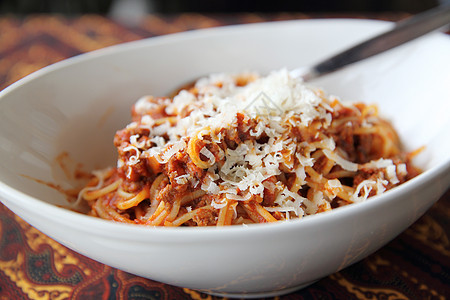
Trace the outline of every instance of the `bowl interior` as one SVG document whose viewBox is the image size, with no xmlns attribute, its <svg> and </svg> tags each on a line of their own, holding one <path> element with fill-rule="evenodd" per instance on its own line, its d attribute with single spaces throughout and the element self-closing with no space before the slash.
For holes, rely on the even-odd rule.
<svg viewBox="0 0 450 300">
<path fill-rule="evenodd" d="M 131 104 L 143 95 L 166 95 L 175 88 L 192 79 L 209 73 L 254 70 L 264 73 L 284 67 L 290 69 L 311 64 L 364 38 L 389 28 L 389 23 L 373 21 L 349 20 L 312 20 L 236 26 L 184 33 L 130 43 L 79 56 L 46 68 L 4 90 L 0 99 L 0 179 L 5 185 L 48 203 L 66 205 L 66 199 L 59 191 L 37 181 L 53 183 L 64 189 L 73 188 L 80 184 L 74 177 L 74 170 L 91 170 L 114 165 L 116 154 L 113 144 L 114 132 L 129 123 Z M 393 123 L 408 151 L 426 145 L 424 152 L 417 157 L 416 163 L 426 171 L 450 162 L 450 120 L 447 115 L 450 110 L 450 72 L 450 38 L 442 34 L 433 34 L 323 78 L 312 83 L 345 100 L 377 103 L 381 113 Z"/>
</svg>

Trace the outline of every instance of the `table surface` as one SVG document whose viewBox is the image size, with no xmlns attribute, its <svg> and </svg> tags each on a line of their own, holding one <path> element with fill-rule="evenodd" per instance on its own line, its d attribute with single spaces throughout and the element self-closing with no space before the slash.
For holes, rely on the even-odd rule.
<svg viewBox="0 0 450 300">
<path fill-rule="evenodd" d="M 136 24 L 123 24 L 100 15 L 88 15 L 68 17 L 55 15 L 5 16 L 0 16 L 0 89 L 43 67 L 69 57 L 115 44 L 171 33 L 225 25 L 294 19 L 342 17 L 379 19 L 395 21 L 407 15 L 399 13 L 352 15 L 308 15 L 300 13 L 266 14 L 250 14 L 218 15 L 185 14 L 167 16 L 149 15 Z M 94 261 L 66 248 L 27 224 L 0 203 L 0 299 L 219 299 L 195 291 L 171 286 L 129 274 Z M 339 272 L 329 276 L 302 290 L 276 298 L 286 299 L 450 299 L 450 189 L 425 215 L 386 246 L 365 259 Z"/>
</svg>

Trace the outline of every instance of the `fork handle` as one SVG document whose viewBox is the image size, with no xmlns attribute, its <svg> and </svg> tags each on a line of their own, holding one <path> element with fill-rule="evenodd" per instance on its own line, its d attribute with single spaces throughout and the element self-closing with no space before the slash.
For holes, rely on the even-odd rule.
<svg viewBox="0 0 450 300">
<path fill-rule="evenodd" d="M 442 27 L 450 22 L 450 5 L 441 5 L 437 7 L 395 23 L 394 28 L 388 31 L 363 42 L 344 51 L 313 66 L 301 74 L 304 80 L 308 81 L 318 77 L 332 72 L 342 68 L 348 65 L 391 49 Z"/>
</svg>

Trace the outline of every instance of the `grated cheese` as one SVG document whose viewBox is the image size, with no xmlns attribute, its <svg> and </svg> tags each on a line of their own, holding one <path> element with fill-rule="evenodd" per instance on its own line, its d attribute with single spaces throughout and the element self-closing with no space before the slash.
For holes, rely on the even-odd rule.
<svg viewBox="0 0 450 300">
<path fill-rule="evenodd" d="M 131 145 L 126 147 L 123 149 L 124 152 L 135 151 L 135 155 L 130 156 L 128 160 L 127 165 L 133 165 L 137 164 L 140 160 L 140 152 L 138 148 L 135 146 Z"/>
<path fill-rule="evenodd" d="M 215 157 L 213 153 L 205 147 L 203 147 L 200 151 L 200 153 L 204 155 L 208 160 L 208 163 L 211 165 L 215 163 Z"/>
<path fill-rule="evenodd" d="M 185 175 L 181 175 L 174 178 L 177 184 L 183 185 L 188 183 L 190 178 L 193 177 L 189 174 L 183 174 Z"/>
<path fill-rule="evenodd" d="M 334 152 L 329 150 L 330 149 L 324 149 L 323 152 L 329 159 L 333 160 L 345 170 L 354 172 L 358 170 L 358 164 L 351 162 L 343 158 Z"/>
<path fill-rule="evenodd" d="M 334 140 L 320 132 L 311 135 L 314 141 L 299 140 L 299 137 L 285 134 L 293 127 L 308 129 L 313 124 L 318 128 L 327 128 L 332 122 L 333 104 L 329 104 L 338 99 L 334 96 L 330 96 L 327 103 L 321 93 L 290 74 L 285 68 L 271 73 L 264 78 L 249 72 L 254 80 L 244 86 L 238 86 L 232 74 L 215 74 L 199 80 L 195 85 L 196 93 L 185 90 L 180 91 L 173 99 L 158 99 L 159 103 L 152 97 L 141 97 L 134 106 L 135 112 L 142 115 L 140 123 L 132 122 L 126 128 L 131 130 L 140 126 L 149 129 L 148 139 L 139 142 L 140 134 L 130 135 L 129 141 L 130 145 L 121 150 L 133 153 L 126 162 L 128 166 L 136 164 L 144 158 L 154 157 L 160 164 L 165 164 L 175 155 L 185 149 L 190 139 L 196 138 L 206 143 L 220 144 L 225 142 L 225 130 L 237 128 L 238 114 L 243 115 L 245 121 L 252 120 L 255 125 L 249 129 L 249 136 L 256 138 L 242 142 L 234 149 L 230 148 L 215 150 L 216 155 L 205 146 L 200 149 L 200 153 L 206 158 L 210 167 L 200 185 L 199 179 L 187 174 L 174 177 L 177 184 L 190 184 L 194 187 L 199 187 L 208 194 L 220 194 L 224 196 L 220 202 L 213 200 L 211 205 L 218 209 L 227 205 L 227 200 L 247 201 L 255 195 L 263 198 L 266 190 L 276 194 L 275 205 L 271 207 L 263 207 L 270 212 L 284 212 L 287 219 L 315 213 L 320 207 L 330 209 L 330 201 L 344 190 L 340 181 L 335 179 L 325 181 L 321 174 L 319 179 L 324 181 L 324 191 L 314 193 L 312 200 L 302 197 L 296 192 L 292 192 L 279 181 L 273 182 L 266 180 L 283 176 L 281 169 L 286 170 L 296 175 L 296 184 L 302 186 L 308 183 L 305 168 L 314 166 L 316 160 L 311 156 L 317 150 L 321 150 L 325 156 L 346 171 L 355 172 L 359 170 L 382 170 L 385 177 L 377 180 L 368 179 L 361 182 L 351 197 L 353 202 L 365 201 L 371 193 L 382 193 L 389 183 L 394 184 L 399 182 L 398 175 L 406 175 L 406 164 L 395 165 L 391 159 L 380 159 L 361 165 L 350 161 L 340 155 Z M 157 123 L 147 113 L 157 108 L 163 102 L 165 112 L 177 120 Z M 118 159 L 117 167 L 125 165 L 124 159 Z M 358 113 L 357 109 L 351 105 L 341 104 Z M 260 137 L 265 138 L 264 142 L 257 142 Z M 353 126 L 349 120 L 344 126 Z M 131 177 L 131 167 L 126 175 Z M 370 122 L 366 122 L 364 126 L 371 126 Z"/>
</svg>

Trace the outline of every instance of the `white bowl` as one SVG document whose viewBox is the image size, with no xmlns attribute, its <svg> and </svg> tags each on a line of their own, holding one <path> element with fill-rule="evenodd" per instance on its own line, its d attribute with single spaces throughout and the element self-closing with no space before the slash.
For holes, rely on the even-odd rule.
<svg viewBox="0 0 450 300">
<path fill-rule="evenodd" d="M 75 163 L 82 163 L 86 170 L 115 165 L 115 150 L 112 144 L 113 133 L 129 122 L 129 110 L 132 103 L 144 94 L 165 95 L 180 84 L 206 73 L 249 70 L 265 72 L 286 67 L 291 69 L 313 63 L 359 40 L 389 28 L 390 22 L 351 20 L 304 20 L 228 27 L 196 31 L 149 39 L 109 48 L 70 59 L 43 69 L 12 85 L 0 93 L 0 195 L 4 204 L 33 226 L 71 249 L 98 261 L 134 274 L 173 285 L 229 296 L 257 297 L 284 294 L 304 286 L 364 258 L 390 241 L 420 217 L 450 186 L 450 88 L 450 38 L 440 33 L 433 34 L 319 80 L 316 84 L 345 99 L 378 103 L 382 115 L 390 119 L 398 130 L 407 149 L 411 150 L 425 145 L 426 149 L 415 161 L 425 172 L 401 186 L 363 203 L 337 209 L 332 212 L 308 217 L 301 220 L 243 227 L 213 228 L 147 228 L 110 222 L 71 211 L 62 207 L 66 204 L 65 195 L 33 179 L 59 184 L 64 189 L 74 183 L 61 168 L 61 158 L 65 168 L 71 169 Z M 57 156 L 66 151 L 69 156 Z"/>
</svg>

